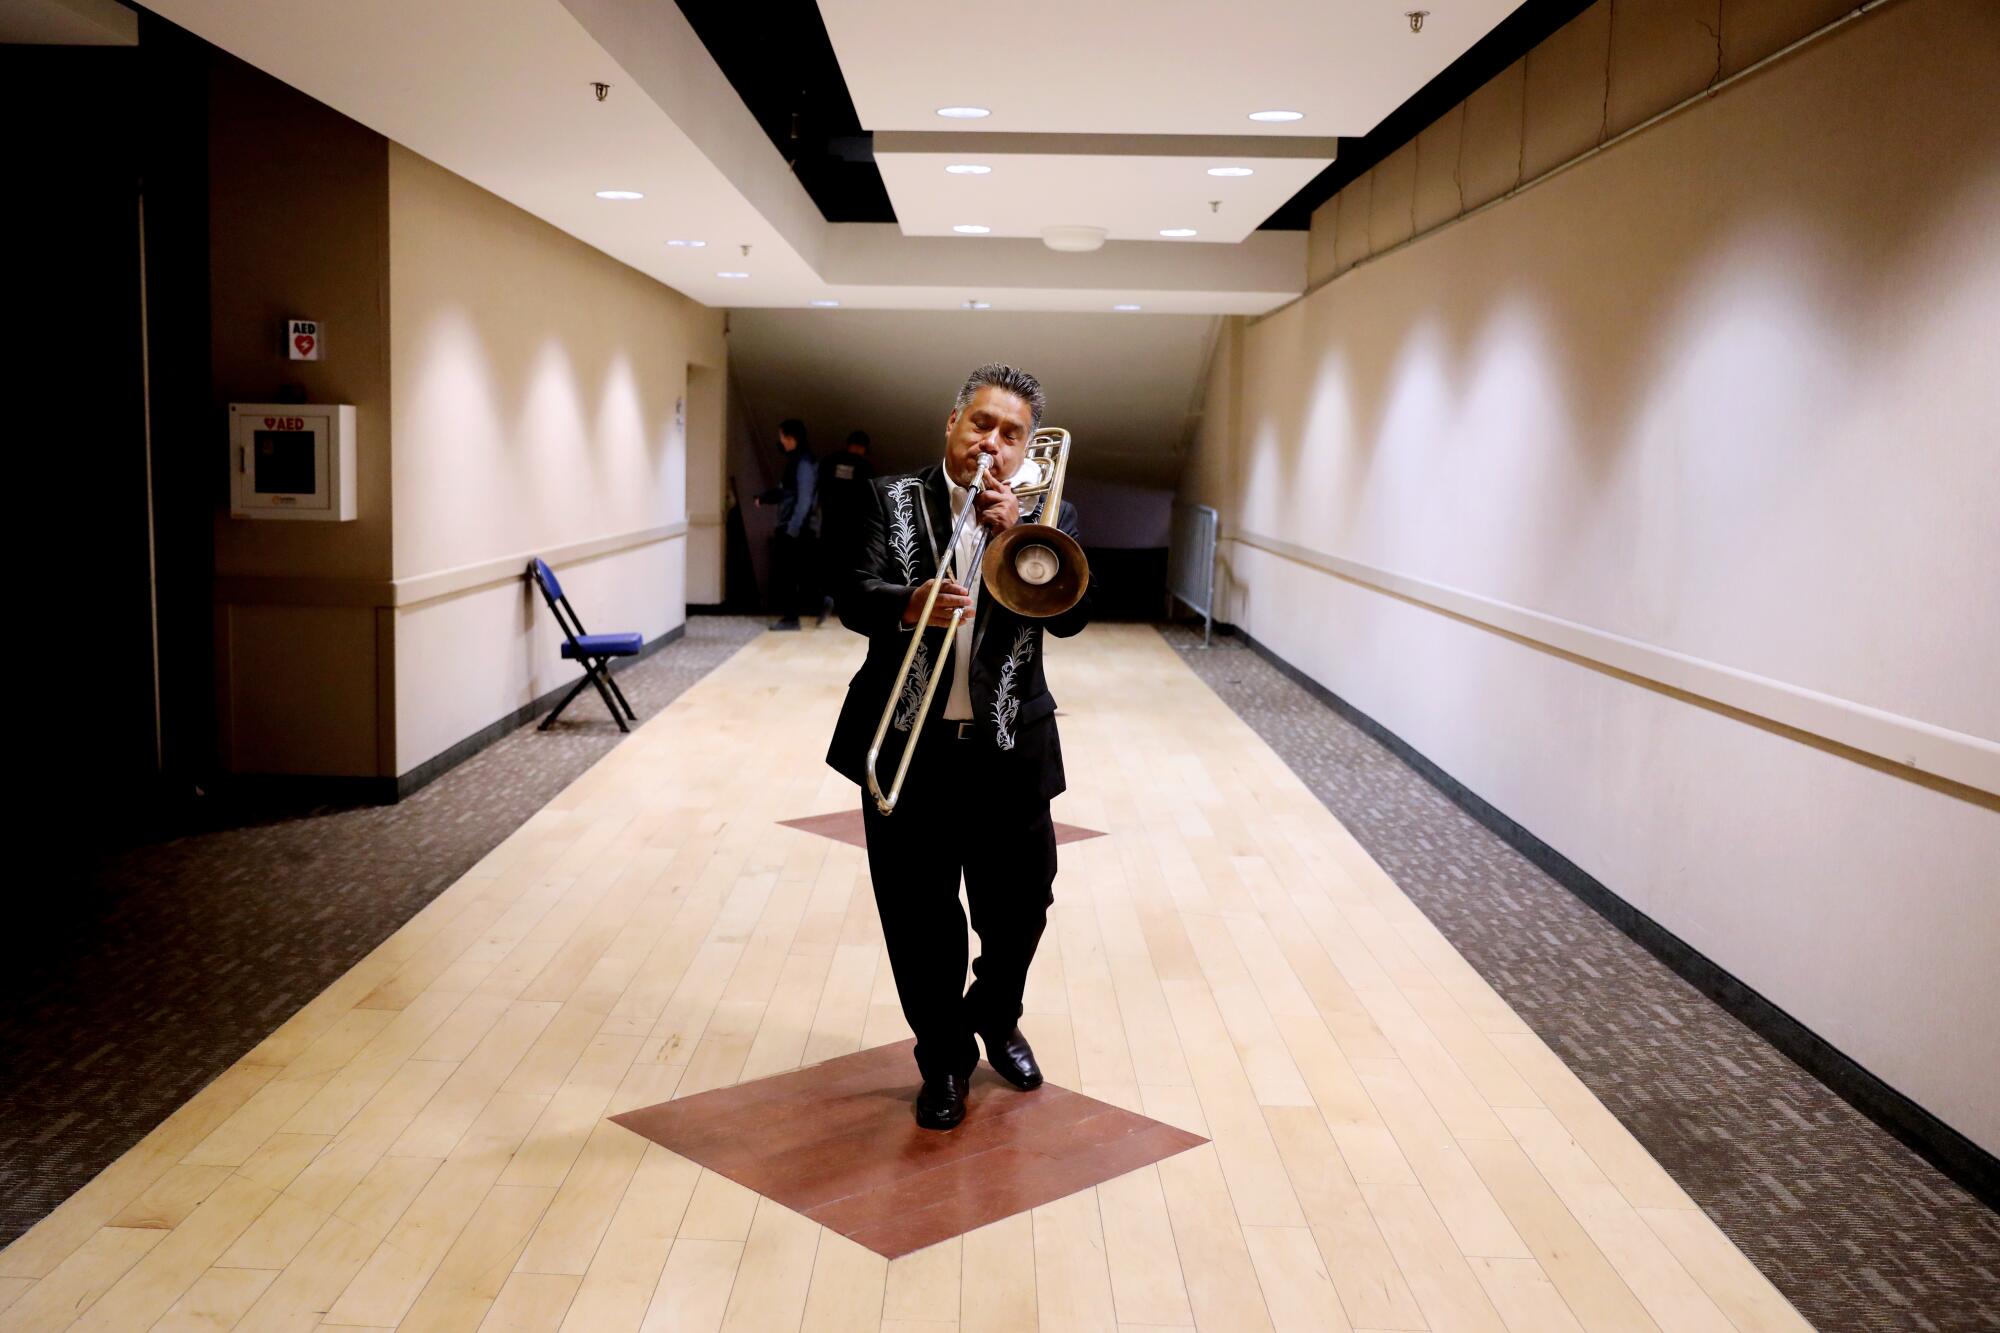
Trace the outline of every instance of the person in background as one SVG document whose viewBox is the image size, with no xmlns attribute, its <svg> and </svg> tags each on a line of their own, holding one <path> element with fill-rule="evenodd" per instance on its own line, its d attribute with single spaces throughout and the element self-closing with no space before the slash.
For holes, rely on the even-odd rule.
<svg viewBox="0 0 2000 1333">
<path fill-rule="evenodd" d="M 798 418 L 781 421 L 777 439 L 785 461 L 781 482 L 757 497 L 757 505 L 778 504 L 778 525 L 771 538 L 772 604 L 778 615 L 769 628 L 784 631 L 800 629 L 799 608 L 801 582 L 813 535 L 811 527 L 818 470 L 811 454 L 806 426 Z"/>
<path fill-rule="evenodd" d="M 875 477 L 875 469 L 869 457 L 870 438 L 866 431 L 856 430 L 849 433 L 841 452 L 830 457 L 822 468 L 820 495 L 822 518 L 822 551 L 826 558 L 816 562 L 822 570 L 842 567 L 854 537 L 857 506 L 866 501 L 868 484 Z M 822 625 L 833 608 L 835 599 L 822 580 L 819 621 Z"/>
</svg>

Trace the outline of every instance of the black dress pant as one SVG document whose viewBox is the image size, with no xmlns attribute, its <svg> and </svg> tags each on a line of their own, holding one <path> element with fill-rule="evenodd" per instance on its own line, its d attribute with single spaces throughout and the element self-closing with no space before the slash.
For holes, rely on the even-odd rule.
<svg viewBox="0 0 2000 1333">
<path fill-rule="evenodd" d="M 771 541 L 771 608 L 780 618 L 799 619 L 803 598 L 803 586 L 808 577 L 807 567 L 812 557 L 812 538 L 804 533 L 793 537 L 781 529 L 773 534 Z"/>
<path fill-rule="evenodd" d="M 884 817 L 864 792 L 864 821 L 871 878 L 902 1010 L 917 1039 L 915 1058 L 924 1077 L 970 1074 L 980 1058 L 974 1034 L 1007 1035 L 1019 1020 L 1027 973 L 1046 923 L 1058 861 L 1048 800 L 996 763 L 990 740 L 956 738 L 957 724 L 937 721 L 927 726 L 896 812 Z M 971 988 L 963 988 L 968 953 L 967 920 L 958 896 L 961 877 L 979 946 Z"/>
</svg>

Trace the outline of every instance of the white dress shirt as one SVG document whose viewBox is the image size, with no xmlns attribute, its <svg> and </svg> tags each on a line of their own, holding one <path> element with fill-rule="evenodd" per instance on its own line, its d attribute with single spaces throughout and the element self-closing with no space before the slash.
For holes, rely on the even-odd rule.
<svg viewBox="0 0 2000 1333">
<path fill-rule="evenodd" d="M 973 603 L 961 623 L 960 632 L 955 636 L 953 677 L 943 714 L 946 721 L 970 721 L 974 716 L 969 684 L 973 650 L 972 613 L 977 610 L 981 589 L 977 570 L 966 568 L 982 528 L 976 516 L 965 528 L 960 538 L 954 568 L 960 571 L 955 580 L 970 591 Z M 947 461 L 945 473 L 954 525 L 974 493 L 952 480 Z M 1028 469 L 1025 459 L 1023 465 L 1009 481 L 1010 486 Z"/>
</svg>

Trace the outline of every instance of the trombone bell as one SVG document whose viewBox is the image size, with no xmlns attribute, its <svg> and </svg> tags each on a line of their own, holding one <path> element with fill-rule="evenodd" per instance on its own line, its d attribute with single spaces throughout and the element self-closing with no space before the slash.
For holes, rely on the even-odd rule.
<svg viewBox="0 0 2000 1333">
<path fill-rule="evenodd" d="M 1073 608 L 1081 599 L 1089 583 L 1089 564 L 1078 542 L 1055 526 L 1045 524 L 1022 524 L 990 539 L 982 564 L 982 576 L 986 592 L 1009 611 L 1027 618 L 1048 618 Z"/>
<path fill-rule="evenodd" d="M 981 575 L 986 592 L 1009 611 L 1027 618 L 1047 618 L 1070 610 L 1083 596 L 1089 581 L 1088 562 L 1079 544 L 1056 526 L 1070 447 L 1070 433 L 1058 428 L 1038 429 L 1028 448 L 1025 462 L 1034 470 L 1014 482 L 1016 495 L 1043 494 L 1041 515 L 1050 522 L 1018 525 L 990 539 L 981 564 Z"/>
</svg>

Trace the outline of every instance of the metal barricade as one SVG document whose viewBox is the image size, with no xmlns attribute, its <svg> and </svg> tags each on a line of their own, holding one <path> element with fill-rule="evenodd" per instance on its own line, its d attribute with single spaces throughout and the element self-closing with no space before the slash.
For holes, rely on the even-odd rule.
<svg viewBox="0 0 2000 1333">
<path fill-rule="evenodd" d="M 1167 582 L 1170 614 L 1173 600 L 1178 600 L 1204 619 L 1203 647 L 1209 647 L 1212 629 L 1219 513 L 1212 506 L 1176 504 L 1173 513 L 1169 552 Z"/>
</svg>

